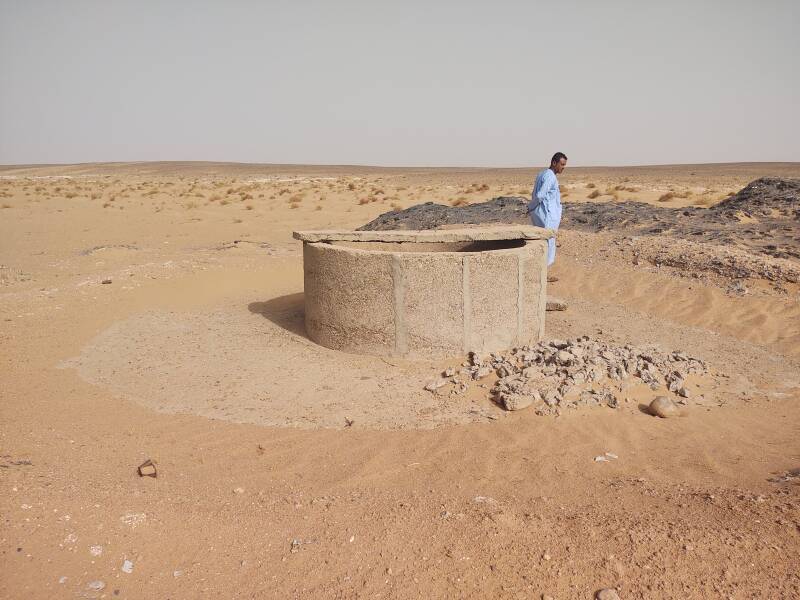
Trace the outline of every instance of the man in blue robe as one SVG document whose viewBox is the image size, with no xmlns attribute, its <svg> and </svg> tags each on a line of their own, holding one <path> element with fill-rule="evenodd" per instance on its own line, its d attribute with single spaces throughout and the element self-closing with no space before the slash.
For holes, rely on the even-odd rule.
<svg viewBox="0 0 800 600">
<path fill-rule="evenodd" d="M 561 221 L 562 209 L 559 185 L 557 177 L 566 167 L 567 159 L 565 153 L 557 152 L 551 159 L 550 167 L 540 172 L 536 178 L 528 210 L 532 223 L 536 226 L 557 230 Z M 548 252 L 547 263 L 548 267 L 554 263 L 556 248 L 555 239 L 551 237 L 548 241 Z M 549 277 L 550 282 L 556 279 Z"/>
</svg>

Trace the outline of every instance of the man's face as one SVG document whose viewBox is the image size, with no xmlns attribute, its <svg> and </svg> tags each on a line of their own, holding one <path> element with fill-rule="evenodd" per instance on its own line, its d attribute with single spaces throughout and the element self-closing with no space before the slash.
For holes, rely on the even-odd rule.
<svg viewBox="0 0 800 600">
<path fill-rule="evenodd" d="M 559 174 L 563 172 L 566 167 L 567 159 L 562 158 L 558 161 L 554 161 L 551 167 L 555 174 Z"/>
</svg>

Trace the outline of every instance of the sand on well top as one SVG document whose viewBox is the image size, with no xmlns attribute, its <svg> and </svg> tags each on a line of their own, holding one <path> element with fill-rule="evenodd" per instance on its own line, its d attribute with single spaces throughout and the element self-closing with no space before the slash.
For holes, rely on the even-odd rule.
<svg viewBox="0 0 800 600">
<path fill-rule="evenodd" d="M 402 169 L 186 163 L 0 167 L 0 573 L 0 598 L 207 597 L 590 598 L 599 588 L 614 587 L 622 598 L 787 598 L 800 596 L 800 317 L 795 218 L 736 209 L 736 227 L 690 239 L 679 212 L 646 211 L 626 202 L 693 211 L 718 205 L 759 177 L 800 178 L 798 163 L 568 169 L 561 178 L 566 216 L 550 291 L 568 302 L 568 311 L 547 313 L 547 340 L 588 337 L 602 344 L 685 352 L 707 363 L 708 374 L 690 379 L 681 417 L 662 419 L 647 414 L 646 403 L 667 391 L 610 381 L 620 406 L 584 406 L 541 416 L 531 409 L 507 413 L 490 398 L 495 373 L 457 394 L 451 385 L 434 394 L 423 389 L 427 381 L 467 358 L 425 362 L 351 355 L 319 347 L 304 336 L 302 246 L 291 237 L 294 229 L 358 228 L 382 214 L 429 201 L 463 207 L 501 196 L 527 196 L 537 169 Z M 575 215 L 598 215 L 586 203 L 618 206 L 625 216 L 594 227 Z M 667 214 L 672 218 L 662 231 L 630 225 Z M 770 243 L 766 220 L 781 217 L 781 244 Z M 138 477 L 135 468 L 148 458 L 155 462 L 159 477 Z"/>
</svg>

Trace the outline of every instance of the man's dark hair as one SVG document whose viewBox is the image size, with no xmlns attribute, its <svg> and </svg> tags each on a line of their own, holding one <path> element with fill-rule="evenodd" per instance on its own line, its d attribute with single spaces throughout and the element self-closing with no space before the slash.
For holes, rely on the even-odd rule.
<svg viewBox="0 0 800 600">
<path fill-rule="evenodd" d="M 564 153 L 560 152 L 556 152 L 551 159 L 551 165 L 560 161 L 563 157 L 566 161 L 567 157 Z"/>
</svg>

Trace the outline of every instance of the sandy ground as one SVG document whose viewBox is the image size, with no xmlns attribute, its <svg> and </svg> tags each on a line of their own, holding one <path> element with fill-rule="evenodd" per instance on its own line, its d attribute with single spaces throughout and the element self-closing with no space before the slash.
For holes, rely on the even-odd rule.
<svg viewBox="0 0 800 600">
<path fill-rule="evenodd" d="M 693 278 L 681 270 L 633 263 L 607 234 L 562 231 L 553 291 L 571 304 L 564 313 L 548 313 L 548 337 L 590 336 L 619 343 L 651 344 L 698 355 L 722 375 L 681 418 L 661 420 L 643 413 L 636 398 L 619 409 L 593 408 L 553 416 L 502 412 L 477 385 L 463 397 L 437 396 L 421 390 L 426 380 L 453 362 L 423 363 L 346 355 L 318 347 L 303 335 L 301 250 L 291 230 L 360 226 L 383 212 L 429 200 L 448 203 L 478 202 L 500 195 L 527 195 L 535 170 L 387 169 L 173 163 L 0 168 L 0 598 L 393 597 L 590 598 L 599 588 L 616 587 L 622 598 L 800 598 L 800 476 L 790 474 L 800 466 L 800 298 L 796 283 L 778 288 L 748 279 L 748 294 L 732 294 L 724 278 Z M 561 177 L 568 202 L 639 200 L 667 206 L 711 206 L 759 176 L 799 177 L 797 163 L 570 169 Z M 137 477 L 135 467 L 149 458 L 157 463 L 158 479 Z M 618 459 L 594 462 L 607 451 Z"/>
</svg>

